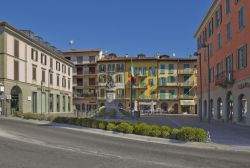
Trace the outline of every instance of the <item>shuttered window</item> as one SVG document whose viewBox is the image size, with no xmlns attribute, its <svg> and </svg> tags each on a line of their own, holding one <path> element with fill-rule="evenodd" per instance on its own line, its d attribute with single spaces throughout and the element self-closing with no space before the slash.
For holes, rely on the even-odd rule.
<svg viewBox="0 0 250 168">
<path fill-rule="evenodd" d="M 19 41 L 15 39 L 14 42 L 14 55 L 15 57 L 19 57 Z"/>
<path fill-rule="evenodd" d="M 238 49 L 237 52 L 237 65 L 238 69 L 242 69 L 246 67 L 247 67 L 247 44 L 245 44 L 245 45 Z"/>
<path fill-rule="evenodd" d="M 19 80 L 19 62 L 18 61 L 14 61 L 14 80 Z"/>
</svg>

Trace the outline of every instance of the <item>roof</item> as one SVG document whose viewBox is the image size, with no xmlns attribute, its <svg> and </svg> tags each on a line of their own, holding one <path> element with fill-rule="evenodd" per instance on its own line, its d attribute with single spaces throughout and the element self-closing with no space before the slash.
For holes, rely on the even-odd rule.
<svg viewBox="0 0 250 168">
<path fill-rule="evenodd" d="M 98 62 L 106 62 L 113 61 L 111 62 L 118 61 L 132 61 L 130 60 L 137 61 L 195 61 L 198 59 L 196 58 L 163 58 L 147 57 L 143 58 L 131 57 L 118 57 L 114 59 L 107 59 L 103 58 L 97 61 Z"/>
<path fill-rule="evenodd" d="M 212 11 L 220 1 L 221 0 L 213 0 L 212 4 L 210 5 L 209 9 L 203 18 L 202 21 L 197 29 L 194 34 L 194 38 L 196 38 L 198 35 L 201 29 L 206 22 L 209 17 L 209 16 Z"/>
<path fill-rule="evenodd" d="M 65 62 L 66 63 L 72 65 L 70 66 L 74 66 L 74 64 L 70 61 L 63 57 L 62 53 L 60 53 L 56 52 L 49 48 L 42 45 L 37 41 L 33 39 L 21 31 L 12 26 L 5 21 L 0 20 L 0 26 L 6 27 L 10 30 L 14 32 L 21 38 L 22 38 L 27 41 L 29 40 L 30 41 L 39 47 L 43 50 L 50 53 L 51 54 L 55 56 L 60 60 Z"/>
<path fill-rule="evenodd" d="M 102 50 L 99 48 L 95 49 L 83 50 L 77 50 L 73 49 L 65 51 L 62 52 L 64 53 L 84 53 L 95 52 L 99 52 Z"/>
</svg>

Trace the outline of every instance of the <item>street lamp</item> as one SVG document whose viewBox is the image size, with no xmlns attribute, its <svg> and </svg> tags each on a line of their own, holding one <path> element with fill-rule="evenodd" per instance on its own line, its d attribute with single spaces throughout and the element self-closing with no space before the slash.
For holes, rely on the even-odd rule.
<svg viewBox="0 0 250 168">
<path fill-rule="evenodd" d="M 195 51 L 194 56 L 198 57 L 199 61 L 199 67 L 200 81 L 200 85 L 199 88 L 200 86 L 200 90 L 199 105 L 199 117 L 201 122 L 202 120 L 202 79 L 201 64 L 201 53 L 196 52 Z"/>
<path fill-rule="evenodd" d="M 210 54 L 206 54 L 208 55 L 207 58 L 208 64 L 207 64 L 208 80 L 208 123 L 212 122 L 211 121 L 211 107 L 210 103 L 211 105 L 210 98 Z M 200 69 L 199 67 L 200 73 L 200 103 L 201 107 L 200 108 L 200 112 L 202 109 L 202 79 L 201 64 L 201 53 L 195 52 L 194 55 L 198 57 L 199 57 L 199 65 Z M 209 46 L 205 44 L 201 46 L 205 49 Z M 202 111 L 200 115 L 200 120 L 202 120 Z M 209 51 L 206 52 L 209 53 Z"/>
</svg>

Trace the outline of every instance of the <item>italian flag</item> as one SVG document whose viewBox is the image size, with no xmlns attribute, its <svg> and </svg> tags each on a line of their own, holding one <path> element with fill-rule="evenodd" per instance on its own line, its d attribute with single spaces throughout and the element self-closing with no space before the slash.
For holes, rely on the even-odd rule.
<svg viewBox="0 0 250 168">
<path fill-rule="evenodd" d="M 135 71 L 134 66 L 132 62 L 132 58 L 131 61 L 131 70 L 130 68 L 131 72 L 131 77 L 130 75 L 131 84 L 134 85 L 135 83 Z"/>
</svg>

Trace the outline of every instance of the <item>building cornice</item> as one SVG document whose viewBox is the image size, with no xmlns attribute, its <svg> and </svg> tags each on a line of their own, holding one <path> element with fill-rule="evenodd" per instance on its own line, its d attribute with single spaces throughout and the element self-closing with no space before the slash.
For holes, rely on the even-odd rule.
<svg viewBox="0 0 250 168">
<path fill-rule="evenodd" d="M 74 64 L 66 59 L 63 54 L 57 53 L 40 44 L 36 40 L 32 39 L 22 32 L 18 30 L 12 26 L 10 25 L 6 22 L 2 21 L 1 23 L 0 21 L 0 26 L 2 26 L 4 27 L 4 31 L 16 36 L 17 37 L 21 39 L 27 43 L 32 45 L 38 48 L 42 51 L 48 55 L 50 55 L 54 57 L 68 65 L 72 67 L 74 67 Z"/>
<path fill-rule="evenodd" d="M 213 1 L 210 7 L 209 8 L 209 9 L 205 15 L 205 17 L 203 17 L 202 21 L 198 28 L 194 34 L 194 36 L 192 37 L 197 38 L 200 33 L 203 29 L 204 26 L 206 25 L 207 21 L 211 16 L 216 8 L 217 8 L 218 4 L 220 4 L 221 0 L 213 0 Z"/>
</svg>

